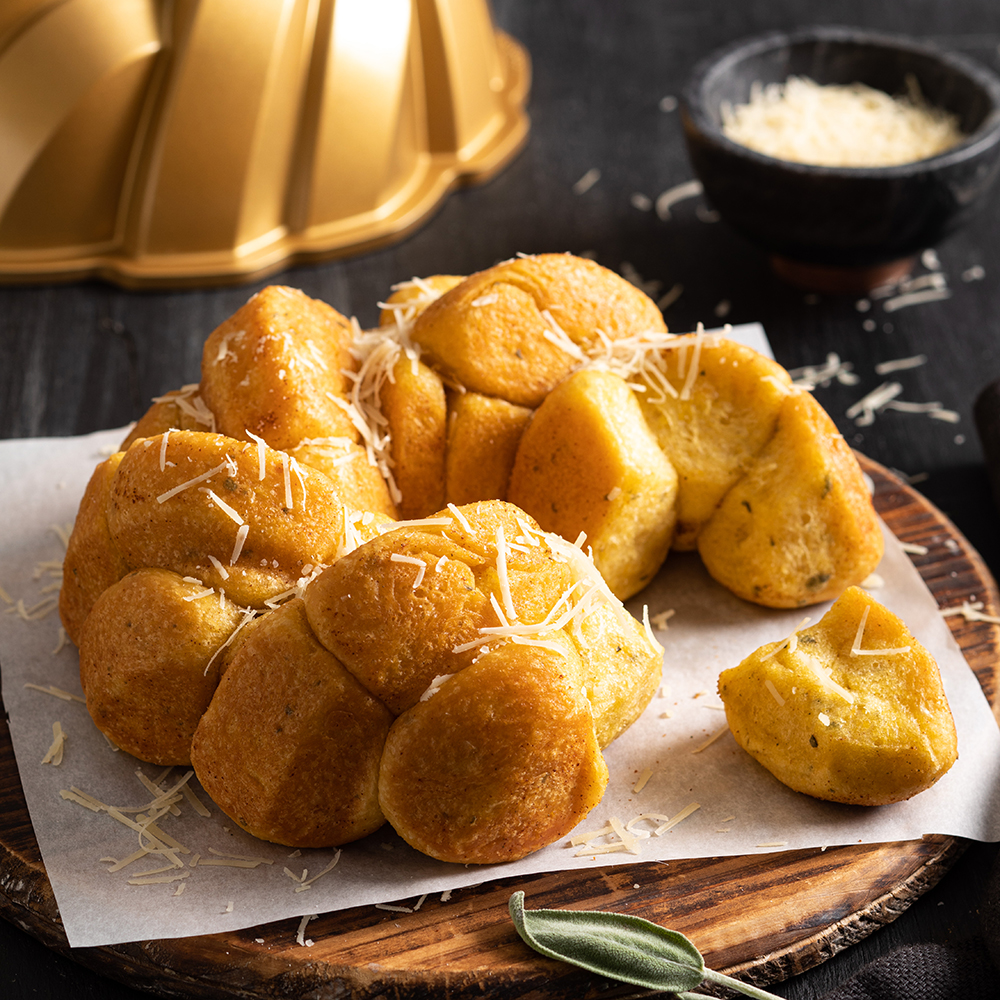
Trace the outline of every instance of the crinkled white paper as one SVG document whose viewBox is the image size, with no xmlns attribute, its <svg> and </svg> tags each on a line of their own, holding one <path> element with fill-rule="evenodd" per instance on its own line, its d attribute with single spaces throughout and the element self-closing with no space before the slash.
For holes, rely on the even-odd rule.
<svg viewBox="0 0 1000 1000">
<path fill-rule="evenodd" d="M 801 622 L 803 611 L 773 611 L 745 603 L 713 583 L 694 555 L 671 555 L 662 573 L 629 607 L 639 616 L 644 602 L 652 615 L 674 608 L 661 639 L 666 649 L 664 685 L 640 721 L 606 751 L 612 780 L 604 799 L 579 829 L 598 830 L 612 815 L 626 822 L 643 812 L 673 816 L 694 802 L 700 807 L 667 833 L 639 841 L 640 853 L 582 854 L 563 841 L 516 863 L 485 868 L 442 864 L 411 850 L 387 828 L 358 843 L 344 847 L 335 868 L 297 892 L 335 858 L 336 851 L 294 851 L 260 842 L 239 830 L 197 789 L 213 813 L 205 820 L 183 803 L 180 817 L 165 816 L 159 825 L 189 849 L 180 881 L 132 885 L 129 879 L 170 877 L 182 870 L 142 876 L 167 863 L 151 855 L 111 874 L 107 870 L 137 849 L 139 835 L 102 813 L 93 813 L 59 795 L 73 785 L 115 806 L 139 806 L 151 799 L 134 772 L 157 778 L 162 770 L 112 750 L 92 724 L 84 705 L 24 687 L 28 683 L 80 693 L 76 652 L 70 645 L 58 651 L 58 614 L 29 622 L 12 613 L 0 614 L 0 658 L 4 699 L 30 815 L 71 946 L 88 946 L 225 931 L 303 914 L 378 903 L 414 906 L 423 893 L 440 893 L 505 875 L 596 867 L 643 860 L 732 855 L 850 843 L 910 840 L 932 832 L 982 840 L 1000 840 L 1000 803 L 982 790 L 1000 788 L 1000 733 L 979 687 L 908 557 L 890 536 L 879 574 L 886 583 L 875 596 L 902 617 L 938 661 L 958 727 L 960 760 L 936 786 L 906 803 L 874 809 L 834 806 L 789 791 L 738 749 L 727 731 L 699 751 L 726 723 L 716 691 L 717 674 L 765 642 L 784 637 Z M 0 584 L 11 598 L 33 606 L 50 578 L 35 567 L 63 556 L 55 525 L 69 525 L 94 465 L 125 436 L 121 430 L 78 438 L 0 441 Z M 68 735 L 61 765 L 42 765 L 57 720 Z M 189 863 L 196 854 L 213 862 L 224 855 L 267 860 L 254 869 Z M 183 777 L 184 769 L 173 769 L 164 785 Z M 640 792 L 632 790 L 648 769 L 651 773 Z M 825 606 L 807 609 L 816 621 Z"/>
</svg>

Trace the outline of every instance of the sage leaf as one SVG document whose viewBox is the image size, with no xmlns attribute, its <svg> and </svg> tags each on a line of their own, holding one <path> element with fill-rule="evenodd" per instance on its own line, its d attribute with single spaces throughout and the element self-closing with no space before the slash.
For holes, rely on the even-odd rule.
<svg viewBox="0 0 1000 1000">
<path fill-rule="evenodd" d="M 523 892 L 516 892 L 509 899 L 509 910 L 518 933 L 526 943 L 540 953 L 616 980 L 643 987 L 676 993 L 698 986 L 705 977 L 704 963 L 700 953 L 690 940 L 678 932 L 668 930 L 642 918 L 614 912 L 546 909 L 525 910 Z"/>
<path fill-rule="evenodd" d="M 517 891 L 509 898 L 509 911 L 520 937 L 533 949 L 544 955 L 628 984 L 678 994 L 680 1000 L 694 1000 L 705 995 L 686 992 L 707 980 L 758 1000 L 777 1000 L 781 998 L 760 988 L 706 968 L 702 956 L 694 944 L 682 934 L 638 917 L 614 912 L 546 909 L 525 910 L 523 892 Z"/>
</svg>

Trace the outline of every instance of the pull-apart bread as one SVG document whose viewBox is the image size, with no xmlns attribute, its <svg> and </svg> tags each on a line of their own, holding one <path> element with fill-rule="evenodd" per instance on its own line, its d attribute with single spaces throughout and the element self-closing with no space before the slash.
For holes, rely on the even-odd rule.
<svg viewBox="0 0 1000 1000">
<path fill-rule="evenodd" d="M 742 598 L 771 607 L 795 607 L 832 599 L 873 571 L 882 556 L 882 536 L 858 462 L 822 408 L 773 361 L 734 341 L 700 332 L 679 337 L 668 334 L 659 312 L 641 291 L 592 262 L 565 255 L 544 255 L 508 261 L 456 283 L 451 275 L 401 286 L 385 305 L 380 322 L 442 382 L 431 461 L 422 467 L 441 470 L 437 488 L 425 493 L 459 503 L 492 497 L 507 499 L 535 517 L 543 528 L 573 538 L 585 531 L 597 565 L 621 599 L 634 595 L 649 582 L 670 549 L 698 549 L 711 575 Z M 391 439 L 406 442 L 417 432 L 385 411 Z M 410 517 L 435 508 L 406 500 L 406 484 L 400 484 Z"/>
<path fill-rule="evenodd" d="M 371 331 L 293 288 L 266 287 L 208 337 L 198 383 L 157 398 L 114 456 L 97 466 L 82 501 L 66 557 L 60 609 L 67 632 L 80 648 L 82 681 L 94 722 L 116 743 L 142 759 L 164 764 L 192 763 L 205 788 L 237 823 L 262 838 L 300 847 L 339 844 L 364 836 L 387 819 L 414 847 L 449 861 L 490 863 L 524 856 L 565 833 L 599 800 L 608 777 L 601 750 L 640 715 L 658 684 L 663 651 L 620 604 L 650 581 L 671 547 L 699 550 L 712 576 L 745 599 L 780 608 L 829 599 L 868 575 L 882 554 L 880 532 L 856 461 L 822 410 L 775 363 L 738 344 L 701 333 L 673 338 L 654 304 L 639 289 L 592 262 L 562 254 L 508 261 L 469 277 L 438 275 L 396 286 Z"/>
</svg>

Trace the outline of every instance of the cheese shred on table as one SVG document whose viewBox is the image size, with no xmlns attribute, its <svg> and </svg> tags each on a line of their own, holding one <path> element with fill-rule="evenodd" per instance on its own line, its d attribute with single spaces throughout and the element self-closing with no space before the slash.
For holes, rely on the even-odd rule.
<svg viewBox="0 0 1000 1000">
<path fill-rule="evenodd" d="M 56 721 L 52 725 L 53 740 L 41 762 L 43 764 L 50 764 L 54 766 L 58 766 L 62 763 L 63 755 L 63 750 L 66 739 L 66 735 L 61 726 L 60 722 Z"/>
</svg>

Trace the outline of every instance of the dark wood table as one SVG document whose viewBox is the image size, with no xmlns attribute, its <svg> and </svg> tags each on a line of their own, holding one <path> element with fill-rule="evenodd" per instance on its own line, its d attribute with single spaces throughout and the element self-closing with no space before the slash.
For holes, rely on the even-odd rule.
<svg viewBox="0 0 1000 1000">
<path fill-rule="evenodd" d="M 778 360 L 789 369 L 823 362 L 831 351 L 852 364 L 860 382 L 819 387 L 815 392 L 854 448 L 906 476 L 957 524 L 996 575 L 1000 574 L 1000 532 L 971 408 L 980 389 L 1000 374 L 1000 189 L 974 222 L 936 249 L 952 298 L 886 313 L 878 302 L 862 313 L 853 297 L 813 297 L 779 282 L 758 250 L 708 216 L 699 198 L 677 205 L 669 222 L 635 204 L 691 178 L 678 116 L 662 98 L 678 95 L 694 62 L 717 46 L 747 34 L 823 21 L 918 34 L 1000 70 L 1000 9 L 993 0 L 901 0 L 889 5 L 857 0 L 732 3 L 725 0 L 542 0 L 538 3 L 494 0 L 496 22 L 527 46 L 533 61 L 532 134 L 525 152 L 489 184 L 456 192 L 421 230 L 389 249 L 335 262 L 291 269 L 270 279 L 296 286 L 371 325 L 390 284 L 419 274 L 468 273 L 520 252 L 590 251 L 601 264 L 644 280 L 656 298 L 679 284 L 684 291 L 664 313 L 672 331 L 690 330 L 698 323 L 762 321 Z M 198 380 L 202 340 L 262 284 L 168 292 L 130 292 L 94 282 L 65 285 L 0 288 L 0 437 L 70 435 L 123 424 L 137 417 L 155 394 Z M 891 924 L 824 964 L 775 989 L 789 998 L 817 998 L 875 957 L 907 942 L 957 942 L 979 934 L 978 907 L 998 848 L 974 843 L 943 880 Z M 123 1000 L 147 996 L 60 958 L 11 925 L 0 921 L 0 993 L 10 1000 L 68 995 Z M 886 379 L 875 372 L 877 362 L 925 353 L 928 364 L 890 376 L 903 382 L 905 400 L 938 402 L 961 415 L 956 424 L 923 415 L 885 410 L 863 428 L 845 415 L 851 404 Z M 583 195 L 572 192 L 574 183 L 594 167 L 601 179 Z"/>
</svg>

